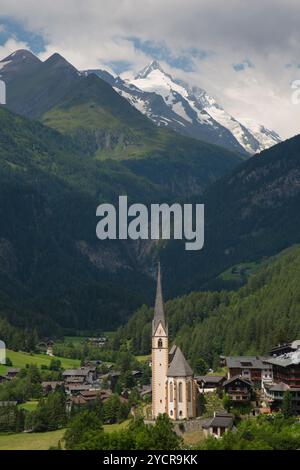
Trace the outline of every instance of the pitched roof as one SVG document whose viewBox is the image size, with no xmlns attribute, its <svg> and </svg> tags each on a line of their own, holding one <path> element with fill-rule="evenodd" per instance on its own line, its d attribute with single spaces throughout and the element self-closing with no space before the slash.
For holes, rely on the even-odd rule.
<svg viewBox="0 0 300 470">
<path fill-rule="evenodd" d="M 298 350 L 278 356 L 274 358 L 269 358 L 268 361 L 271 364 L 280 366 L 285 367 L 287 367 L 291 365 L 296 365 L 300 364 L 300 351 L 298 348 Z"/>
<path fill-rule="evenodd" d="M 253 386 L 252 385 L 252 381 L 239 375 L 237 375 L 230 378 L 224 382 L 223 386 L 227 386 L 226 385 L 231 383 L 237 380 L 238 380 L 245 383 L 247 385 Z"/>
<path fill-rule="evenodd" d="M 82 368 L 78 369 L 68 369 L 63 372 L 63 377 L 72 376 L 82 376 L 84 377 L 88 375 L 89 373 L 89 368 Z"/>
<path fill-rule="evenodd" d="M 290 386 L 282 382 L 279 383 L 275 383 L 273 384 L 269 387 L 269 391 L 277 392 L 282 392 L 290 390 Z"/>
<path fill-rule="evenodd" d="M 214 417 L 209 420 L 201 426 L 205 429 L 212 427 L 231 428 L 233 425 L 234 418 L 233 415 L 225 412 L 216 412 Z"/>
<path fill-rule="evenodd" d="M 196 382 L 202 382 L 212 384 L 218 384 L 224 380 L 225 378 L 225 376 L 215 375 L 207 375 L 203 376 L 197 376 L 194 378 L 198 381 Z"/>
<path fill-rule="evenodd" d="M 236 368 L 259 369 L 266 369 L 270 368 L 270 366 L 267 362 L 269 359 L 269 357 L 263 356 L 235 356 L 233 357 L 226 357 L 226 363 L 228 368 Z"/>
<path fill-rule="evenodd" d="M 170 377 L 183 377 L 192 376 L 193 372 L 191 368 L 185 358 L 180 348 L 176 346 L 176 350 L 175 352 L 172 360 L 170 364 L 169 365 L 168 374 L 166 374 Z"/>
<path fill-rule="evenodd" d="M 157 281 L 157 285 L 156 296 L 154 312 L 153 327 L 153 332 L 154 334 L 160 322 L 165 330 L 166 330 L 164 307 L 162 291 L 161 278 L 161 274 L 160 263 L 158 264 Z"/>
</svg>

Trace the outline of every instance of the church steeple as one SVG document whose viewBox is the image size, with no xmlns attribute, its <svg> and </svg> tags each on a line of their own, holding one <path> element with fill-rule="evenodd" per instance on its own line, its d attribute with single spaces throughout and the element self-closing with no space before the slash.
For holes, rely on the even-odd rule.
<svg viewBox="0 0 300 470">
<path fill-rule="evenodd" d="M 154 313 L 153 326 L 153 334 L 154 334 L 156 330 L 159 323 L 161 323 L 164 329 L 166 330 L 165 318 L 164 309 L 164 305 L 162 291 L 161 274 L 161 270 L 160 263 L 158 263 L 157 281 L 157 285 L 156 296 Z"/>
</svg>

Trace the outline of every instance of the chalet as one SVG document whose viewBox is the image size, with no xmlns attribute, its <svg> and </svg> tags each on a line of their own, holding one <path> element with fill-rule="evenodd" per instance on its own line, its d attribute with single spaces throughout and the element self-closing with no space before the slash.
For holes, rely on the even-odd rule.
<svg viewBox="0 0 300 470">
<path fill-rule="evenodd" d="M 93 345 L 98 347 L 102 347 L 106 344 L 107 340 L 107 338 L 105 337 L 90 337 L 89 339 L 88 337 L 88 342 Z"/>
<path fill-rule="evenodd" d="M 152 395 L 152 385 L 143 385 L 140 390 L 140 394 L 141 398 L 151 397 Z"/>
<path fill-rule="evenodd" d="M 240 376 L 251 381 L 255 388 L 261 388 L 264 382 L 272 382 L 273 377 L 272 372 L 272 365 L 268 361 L 269 357 L 265 356 L 238 356 L 234 357 L 225 357 L 226 366 L 228 367 L 228 378 Z"/>
<path fill-rule="evenodd" d="M 199 392 L 202 393 L 212 393 L 222 389 L 223 384 L 226 380 L 226 376 L 216 375 L 207 375 L 203 376 L 196 376 L 195 379 L 197 383 Z"/>
<path fill-rule="evenodd" d="M 202 426 L 204 433 L 206 436 L 210 435 L 220 439 L 223 435 L 227 432 L 233 429 L 234 422 L 234 418 L 233 414 L 228 413 L 224 411 L 218 411 L 220 412 L 215 412 L 213 418 L 210 419 L 205 423 Z"/>
<path fill-rule="evenodd" d="M 84 375 L 80 376 L 67 376 L 65 380 L 65 383 L 68 384 L 82 384 L 86 383 L 86 376 Z"/>
<path fill-rule="evenodd" d="M 62 375 L 65 381 L 69 380 L 76 382 L 82 378 L 84 379 L 84 382 L 92 384 L 91 383 L 97 378 L 96 367 L 81 367 L 83 368 L 75 369 L 69 369 L 64 371 Z"/>
<path fill-rule="evenodd" d="M 281 409 L 284 396 L 285 392 L 289 391 L 291 395 L 292 405 L 293 411 L 298 414 L 300 413 L 300 388 L 293 387 L 293 388 L 286 384 L 282 382 L 278 383 L 266 384 L 264 390 L 264 394 L 266 402 L 272 411 L 278 411 Z"/>
<path fill-rule="evenodd" d="M 64 382 L 62 381 L 45 381 L 41 383 L 43 392 L 46 395 L 55 390 L 56 388 L 64 385 Z"/>
<path fill-rule="evenodd" d="M 99 399 L 103 402 L 104 402 L 112 396 L 112 394 L 110 391 L 98 390 L 85 390 L 87 391 L 82 391 L 79 395 L 75 396 L 74 395 L 71 399 L 74 405 L 85 405 Z"/>
<path fill-rule="evenodd" d="M 269 358 L 268 362 L 273 369 L 273 381 L 277 383 L 282 382 L 292 387 L 300 388 L 300 349 L 296 350 L 282 355 L 277 357 Z"/>
<path fill-rule="evenodd" d="M 20 373 L 21 369 L 19 368 L 9 368 L 7 372 L 7 377 L 11 379 L 14 378 Z"/>
<path fill-rule="evenodd" d="M 244 378 L 238 375 L 231 378 L 224 382 L 224 385 L 223 385 L 225 393 L 228 395 L 229 399 L 233 402 L 245 403 L 250 402 L 252 394 L 252 390 L 253 386 L 252 382 L 248 379 Z"/>
<path fill-rule="evenodd" d="M 264 389 L 264 393 L 266 400 L 270 405 L 272 409 L 280 409 L 285 392 L 289 391 L 291 395 L 293 408 L 296 414 L 300 412 L 300 348 L 279 356 L 270 358 L 269 361 L 273 368 L 273 382 L 270 384 L 265 384 Z"/>
<path fill-rule="evenodd" d="M 88 391 L 91 389 L 91 385 L 87 384 L 65 384 L 65 389 L 68 395 L 78 395 L 84 391 Z"/>
</svg>

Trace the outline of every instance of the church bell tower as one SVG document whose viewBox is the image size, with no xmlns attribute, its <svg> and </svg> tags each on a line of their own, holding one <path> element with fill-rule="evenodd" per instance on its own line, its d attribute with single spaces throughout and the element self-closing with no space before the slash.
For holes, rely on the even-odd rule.
<svg viewBox="0 0 300 470">
<path fill-rule="evenodd" d="M 161 275 L 160 264 L 158 264 L 157 283 L 156 299 L 155 303 L 154 316 L 152 324 L 152 416 L 154 420 L 159 414 L 167 413 L 167 382 L 168 364 L 169 360 L 168 355 L 168 328 L 165 319 L 161 280 Z"/>
</svg>

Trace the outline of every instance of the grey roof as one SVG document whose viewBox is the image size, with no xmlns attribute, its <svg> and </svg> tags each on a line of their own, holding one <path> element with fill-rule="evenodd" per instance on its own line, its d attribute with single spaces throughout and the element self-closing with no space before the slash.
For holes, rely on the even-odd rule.
<svg viewBox="0 0 300 470">
<path fill-rule="evenodd" d="M 62 375 L 65 376 L 84 376 L 84 377 L 88 375 L 89 373 L 89 368 L 84 368 L 80 369 L 69 369 L 64 371 Z"/>
<path fill-rule="evenodd" d="M 205 429 L 212 427 L 232 428 L 234 419 L 233 415 L 224 411 L 225 412 L 216 412 L 214 417 L 209 420 L 201 426 Z"/>
<path fill-rule="evenodd" d="M 268 356 L 233 356 L 235 357 L 229 356 L 231 357 L 226 357 L 226 363 L 228 368 L 236 368 L 259 369 L 266 369 L 270 368 L 269 359 L 271 358 Z"/>
<path fill-rule="evenodd" d="M 203 376 L 196 376 L 195 379 L 199 382 L 203 381 L 205 383 L 209 383 L 218 384 L 226 377 L 224 376 L 220 376 L 214 375 L 216 376 L 210 375 L 207 375 Z"/>
<path fill-rule="evenodd" d="M 180 348 L 176 346 L 176 350 L 175 352 L 172 360 L 170 364 L 169 365 L 168 373 L 166 374 L 170 377 L 182 377 L 193 376 L 193 372 L 191 368 L 187 362 Z"/>
<path fill-rule="evenodd" d="M 272 384 L 269 388 L 269 392 L 270 391 L 277 392 L 275 391 L 281 392 L 288 391 L 290 389 L 289 385 L 286 384 L 282 382 L 278 383 L 276 383 Z"/>
<path fill-rule="evenodd" d="M 286 367 L 292 365 L 296 365 L 300 364 L 300 351 L 298 348 L 298 350 L 284 354 L 280 356 L 274 357 L 270 357 L 268 360 L 269 363 L 274 365 L 278 365 L 284 367 Z"/>
<path fill-rule="evenodd" d="M 291 343 L 291 347 L 296 350 L 300 348 L 300 340 L 295 340 Z"/>
<path fill-rule="evenodd" d="M 252 384 L 251 380 L 245 378 L 239 375 L 235 375 L 237 376 L 234 376 L 225 381 L 223 385 L 225 385 L 224 386 L 233 382 L 238 379 L 239 380 L 243 382 L 248 385 L 252 386 Z"/>
<path fill-rule="evenodd" d="M 158 265 L 157 282 L 157 287 L 155 305 L 154 311 L 153 328 L 153 332 L 154 334 L 156 330 L 159 323 L 161 322 L 162 325 L 165 330 L 166 328 L 165 320 L 164 307 L 162 291 L 161 276 L 160 262 Z"/>
<path fill-rule="evenodd" d="M 19 368 L 10 368 L 7 370 L 7 374 L 16 373 L 18 373 L 22 370 Z"/>
</svg>

